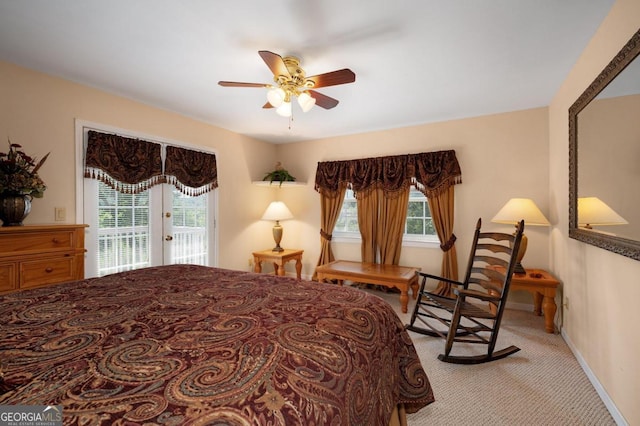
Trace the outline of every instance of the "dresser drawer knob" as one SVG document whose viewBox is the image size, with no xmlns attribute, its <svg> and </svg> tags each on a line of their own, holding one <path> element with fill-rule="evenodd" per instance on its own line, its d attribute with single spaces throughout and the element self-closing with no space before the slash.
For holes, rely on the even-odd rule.
<svg viewBox="0 0 640 426">
<path fill-rule="evenodd" d="M 45 270 L 45 272 L 49 273 L 53 272 L 53 268 L 49 267 L 48 266 Z"/>
<path fill-rule="evenodd" d="M 59 242 L 60 241 L 56 238 L 53 238 L 52 241 L 54 244 L 58 244 Z"/>
</svg>

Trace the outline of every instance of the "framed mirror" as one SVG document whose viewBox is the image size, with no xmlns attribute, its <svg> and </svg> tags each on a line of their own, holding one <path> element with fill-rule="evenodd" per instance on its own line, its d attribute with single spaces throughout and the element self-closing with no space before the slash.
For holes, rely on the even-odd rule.
<svg viewBox="0 0 640 426">
<path fill-rule="evenodd" d="M 640 261 L 640 154 L 640 30 L 638 30 L 608 65 L 569 109 L 569 237 L 635 259 Z M 605 211 L 593 209 L 592 202 L 606 207 Z"/>
</svg>

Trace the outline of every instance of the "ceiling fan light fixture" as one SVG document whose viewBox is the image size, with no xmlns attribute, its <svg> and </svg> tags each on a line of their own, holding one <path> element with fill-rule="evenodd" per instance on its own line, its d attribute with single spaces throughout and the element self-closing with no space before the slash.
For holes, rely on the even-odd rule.
<svg viewBox="0 0 640 426">
<path fill-rule="evenodd" d="M 277 114 L 284 117 L 289 117 L 292 115 L 292 111 L 291 102 L 285 102 L 287 101 L 283 102 L 282 102 L 280 106 L 276 109 Z"/>
<path fill-rule="evenodd" d="M 298 58 L 290 56 L 283 57 L 270 51 L 260 50 L 259 54 L 273 74 L 273 84 L 226 81 L 218 81 L 219 85 L 225 87 L 246 87 L 267 89 L 267 102 L 262 107 L 266 109 L 275 108 L 278 114 L 285 117 L 292 117 L 292 110 L 291 103 L 293 97 L 297 97 L 299 105 L 304 112 L 308 112 L 316 105 L 324 109 L 331 109 L 338 105 L 338 100 L 316 91 L 319 88 L 344 84 L 353 83 L 356 77 L 354 72 L 346 68 L 306 77 L 306 72 L 300 65 Z"/>
<path fill-rule="evenodd" d="M 280 107 L 285 100 L 286 95 L 283 89 L 281 88 L 273 88 L 267 92 L 267 99 L 270 104 L 274 107 L 276 108 Z"/>
<path fill-rule="evenodd" d="M 298 103 L 303 111 L 305 113 L 312 109 L 316 102 L 316 99 L 310 96 L 308 92 L 302 92 L 298 97 Z"/>
</svg>

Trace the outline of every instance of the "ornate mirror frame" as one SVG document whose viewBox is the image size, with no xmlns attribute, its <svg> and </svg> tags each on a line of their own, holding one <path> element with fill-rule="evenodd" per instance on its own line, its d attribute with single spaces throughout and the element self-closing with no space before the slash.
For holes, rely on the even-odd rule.
<svg viewBox="0 0 640 426">
<path fill-rule="evenodd" d="M 584 229 L 578 227 L 577 212 L 578 180 L 578 151 L 579 147 L 577 127 L 578 121 L 578 113 L 583 109 L 640 54 L 640 30 L 638 30 L 614 58 L 569 109 L 569 237 L 640 261 L 640 241 L 596 232 Z"/>
</svg>

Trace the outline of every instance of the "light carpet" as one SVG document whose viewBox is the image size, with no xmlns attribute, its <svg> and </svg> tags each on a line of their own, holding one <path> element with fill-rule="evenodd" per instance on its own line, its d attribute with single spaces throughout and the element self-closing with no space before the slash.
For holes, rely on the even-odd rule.
<svg viewBox="0 0 640 426">
<path fill-rule="evenodd" d="M 496 351 L 512 344 L 520 347 L 520 351 L 504 359 L 477 365 L 460 365 L 445 363 L 438 360 L 437 355 L 443 352 L 445 340 L 409 332 L 434 391 L 436 401 L 418 412 L 407 416 L 408 426 L 437 425 L 563 425 L 616 425 L 614 420 L 567 345 L 559 334 L 545 333 L 543 318 L 522 310 L 506 309 L 499 334 Z M 365 290 L 386 299 L 394 308 L 405 325 L 409 322 L 414 303 L 410 298 L 409 313 L 401 313 L 398 294 L 371 290 Z M 487 346 L 454 343 L 454 353 L 464 354 L 479 353 Z"/>
</svg>

